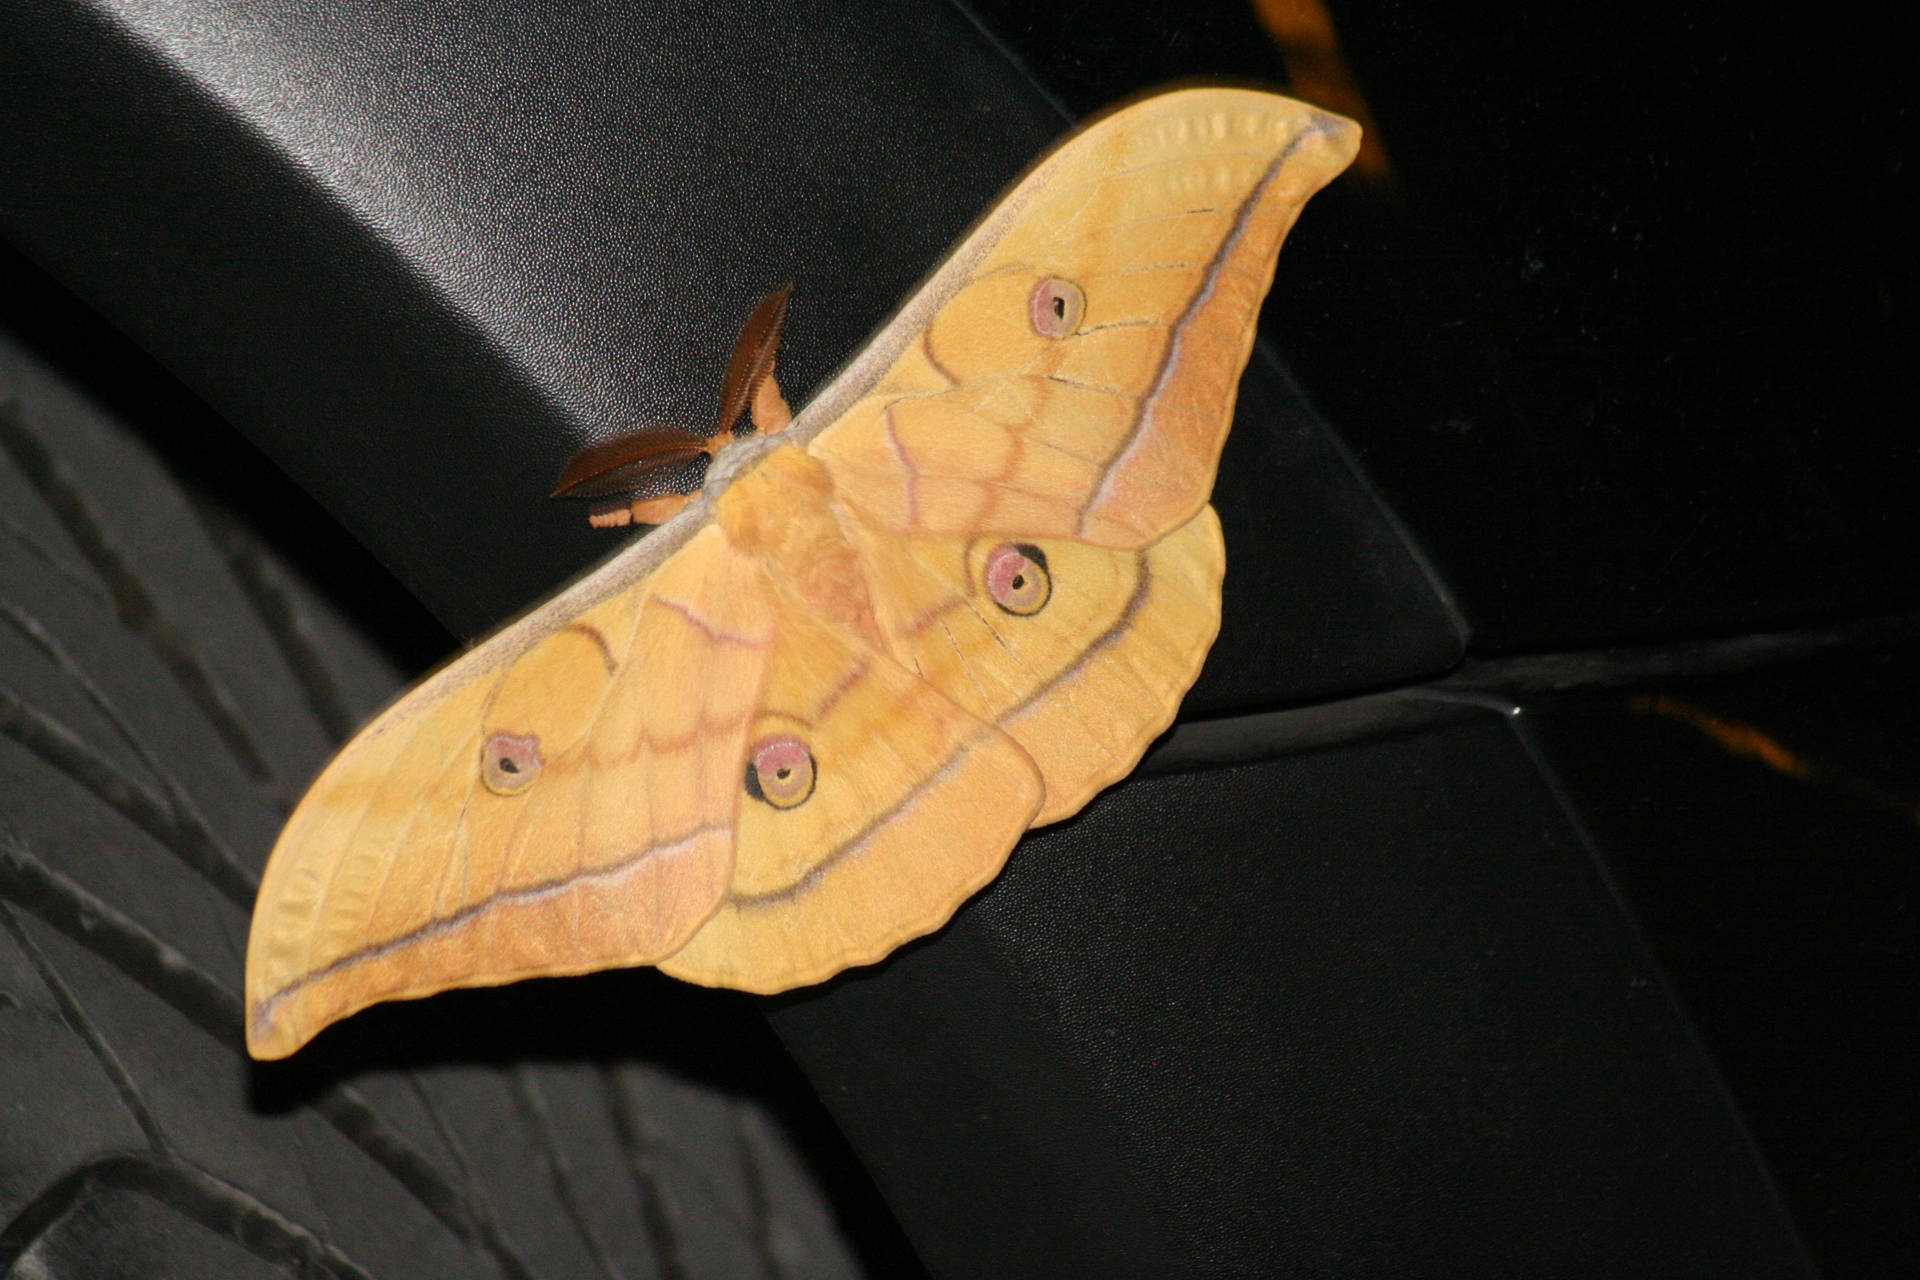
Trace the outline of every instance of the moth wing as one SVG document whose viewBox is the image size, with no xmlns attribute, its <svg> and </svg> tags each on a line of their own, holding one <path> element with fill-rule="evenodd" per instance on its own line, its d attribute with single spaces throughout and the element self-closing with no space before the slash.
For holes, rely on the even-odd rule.
<svg viewBox="0 0 1920 1280">
<path fill-rule="evenodd" d="M 1035 761 L 1045 781 L 1046 799 L 1034 825 L 1056 822 L 1077 812 L 1094 794 L 1128 774 L 1146 748 L 1173 720 L 1218 631 L 1225 551 L 1216 514 L 1206 505 L 1185 524 L 1144 549 L 1124 550 L 1065 539 L 1039 539 L 1021 546 L 1040 560 L 1028 569 L 1047 575 L 1042 607 L 1017 613 L 996 603 L 987 585 L 989 559 L 1007 543 L 998 537 L 898 536 L 850 521 L 870 569 L 876 618 L 892 652 L 906 666 L 975 716 L 1003 730 Z"/>
<path fill-rule="evenodd" d="M 772 659 L 775 619 L 763 578 L 709 525 L 643 577 L 621 585 L 619 561 L 442 671 L 389 709 L 343 749 L 299 803 L 271 855 L 256 905 L 246 962 L 247 1037 L 255 1058 L 285 1057 L 328 1024 L 372 1003 L 444 990 L 652 962 L 681 946 L 718 906 L 732 878 L 740 761 Z"/>
<path fill-rule="evenodd" d="M 1044 791 L 1036 767 L 1016 743 L 852 632 L 820 618 L 776 591 L 777 641 L 748 747 L 781 738 L 803 742 L 814 769 L 811 789 L 802 802 L 784 808 L 752 796 L 741 802 L 732 882 L 718 907 L 686 945 L 658 965 L 669 974 L 697 983 L 769 993 L 823 980 L 846 967 L 876 962 L 904 942 L 940 928 L 963 901 L 992 880 L 1036 813 Z"/>
<path fill-rule="evenodd" d="M 1217 624 L 1221 551 L 1207 496 L 1278 244 L 1306 199 L 1352 158 L 1358 129 L 1297 102 L 1238 90 L 1197 90 L 1150 99 L 1099 122 L 1034 169 L 788 432 L 826 468 L 871 579 L 876 634 L 868 638 L 797 606 L 715 527 L 688 525 L 661 561 L 643 544 L 411 693 L 346 747 L 294 812 L 264 876 L 247 957 L 248 1043 L 256 1057 L 285 1056 L 327 1024 L 378 1000 L 650 961 L 691 981 L 769 991 L 818 980 L 937 927 L 996 872 L 1028 823 L 1063 817 L 1129 768 L 1190 683 Z M 980 561 L 1007 542 L 1044 549 L 1060 595 L 1047 620 L 1020 631 L 980 599 Z M 817 771 L 804 804 L 770 806 L 744 786 L 754 743 L 803 740 Z"/>
<path fill-rule="evenodd" d="M 850 368 L 808 410 L 794 430 L 829 467 L 842 497 L 894 532 L 969 536 L 992 531 L 1144 548 L 1191 519 L 1207 500 L 1278 249 L 1307 199 L 1352 160 L 1360 131 L 1351 122 L 1279 96 L 1235 89 L 1200 89 L 1161 95 L 1117 112 L 1077 135 L 1025 177 Z"/>
</svg>

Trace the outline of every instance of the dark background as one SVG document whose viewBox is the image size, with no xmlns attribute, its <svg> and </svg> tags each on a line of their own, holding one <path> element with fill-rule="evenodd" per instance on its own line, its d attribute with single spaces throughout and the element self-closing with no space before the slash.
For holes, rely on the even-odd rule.
<svg viewBox="0 0 1920 1280">
<path fill-rule="evenodd" d="M 155 444 L 285 542 L 416 669 L 443 653 L 443 633 L 300 493 L 313 492 L 458 634 L 473 635 L 591 559 L 604 545 L 530 503 L 570 447 L 639 419 L 696 421 L 740 300 L 797 279 L 785 375 L 796 405 L 1066 120 L 1181 77 L 1251 78 L 1365 117 L 1374 151 L 1315 203 L 1283 255 L 1218 496 L 1230 543 L 1227 629 L 1187 712 L 1210 723 L 1267 712 L 1290 734 L 1318 707 L 1363 726 L 1365 698 L 1407 692 L 1523 722 L 1335 732 L 1307 755 L 1250 734 L 1231 768 L 1194 772 L 1179 757 L 1024 851 L 948 936 L 875 976 L 782 1004 L 774 1019 L 936 1274 L 982 1268 L 964 1203 L 1097 1223 L 1077 1194 L 1148 1206 L 1101 1248 L 1167 1249 L 1202 1270 L 1277 1258 L 1306 1271 L 1444 1269 L 1472 1240 L 1527 1272 L 1643 1274 L 1663 1243 L 1704 1272 L 1796 1274 L 1798 1243 L 1826 1275 L 1902 1275 L 1920 1267 L 1914 887 L 1920 816 L 1913 283 L 1912 80 L 1891 13 L 1867 4 L 1786 13 L 1680 3 L 1591 9 L 1336 2 L 1324 28 L 1304 4 L 985 4 L 849 10 L 824 34 L 782 33 L 785 12 L 686 19 L 636 37 L 672 55 L 657 81 L 550 117 L 516 102 L 618 78 L 618 52 L 535 66 L 481 102 L 555 130 L 548 144 L 618 154 L 637 130 L 654 164 L 636 195 L 562 189 L 486 207 L 488 157 L 432 156 L 393 186 L 435 174 L 487 211 L 455 225 L 479 245 L 533 245 L 534 307 L 433 256 L 466 242 L 369 218 L 392 190 L 316 201 L 298 181 L 235 183 L 174 215 L 51 180 L 30 139 L 8 145 L 6 324 L 156 430 Z M 258 104 L 210 115 L 136 58 L 101 82 L 167 108 L 140 129 L 158 203 L 205 133 Z M 1192 852 L 1232 874 L 1087 863 L 1118 840 L 1158 851 L 1225 814 L 1240 815 Z M 367 83 L 485 79 L 456 54 L 359 67 Z M 1256 882 L 1259 910 L 1187 933 L 1146 898 L 1230 904 Z M 1053 1124 L 1068 1161 L 1045 1185 L 994 1184 L 992 1151 L 1026 1168 Z M 1215 1021 L 1167 1022 L 1113 984 L 1226 1002 Z M 196 176 L 286 171 L 237 129 Z M 474 296 L 447 302 L 404 270 L 409 235 Z M 1082 945 L 1062 866 L 1116 895 Z M 79 83 L 97 45 L 40 33 L 31 53 Z M 928 1138 L 975 1088 L 1017 1117 Z M 73 138 L 120 136 L 110 91 L 73 106 Z M 288 243 L 338 247 L 260 270 L 259 227 Z M 988 1086 L 955 1064 L 957 1035 L 1006 1080 Z M 1172 976 L 1148 961 L 1184 946 L 1212 957 Z M 341 304 L 293 315 L 289 279 Z M 355 403 L 284 405 L 337 379 Z M 299 479 L 290 487 L 199 395 Z M 190 241 L 232 226 L 230 251 L 175 250 Z M 1284 1151 L 1274 1182 L 1227 1177 Z M 930 1183 L 926 1162 L 989 1152 Z M 1279 940 L 1234 959 L 1235 941 L 1271 928 Z M 697 129 L 648 134 L 648 107 Z M 101 146 L 98 172 L 119 174 L 126 148 Z M 1651 1013 L 1606 1002 L 1650 988 Z M 1289 849 L 1323 874 L 1272 869 Z M 914 1010 L 913 1047 L 884 1038 Z M 1770 1178 L 1794 1226 L 1769 1218 Z M 348 468 L 343 439 L 380 463 Z M 497 571 L 446 570 L 458 553 Z M 711 84 L 708 113 L 680 95 Z"/>
</svg>

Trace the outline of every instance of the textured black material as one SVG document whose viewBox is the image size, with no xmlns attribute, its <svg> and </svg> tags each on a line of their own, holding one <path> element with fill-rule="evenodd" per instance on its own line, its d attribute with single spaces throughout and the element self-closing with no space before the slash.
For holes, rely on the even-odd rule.
<svg viewBox="0 0 1920 1280">
<path fill-rule="evenodd" d="M 1062 123 L 1000 39 L 1081 110 L 1175 73 L 1280 71 L 1247 9 L 1058 4 L 1035 17 L 874 2 L 825 6 L 345 6 L 143 6 L 138 40 L 89 5 L 19 5 L 0 12 L 11 67 L 0 81 L 0 228 L 169 363 L 337 512 L 457 629 L 471 633 L 587 560 L 598 541 L 538 494 L 579 442 L 643 422 L 698 423 L 742 309 L 782 277 L 797 280 L 782 379 L 798 403 Z M 1797 1243 L 1736 1113 L 1528 737 L 1503 721 L 1488 690 L 1445 687 L 1446 713 L 1320 729 L 1273 763 L 1125 785 L 1078 822 L 1027 842 L 1006 877 L 944 933 L 871 972 L 781 1002 L 773 1017 L 939 1275 L 1402 1274 L 1805 1274 Z M 1438 677 L 1472 644 L 1668 635 L 1904 599 L 1912 558 L 1851 576 L 1827 565 L 1901 527 L 1879 481 L 1822 487 L 1821 476 L 1898 475 L 1886 433 L 1798 437 L 1815 376 L 1768 400 L 1767 468 L 1714 472 L 1749 443 L 1704 393 L 1642 430 L 1577 431 L 1593 384 L 1669 365 L 1692 348 L 1631 348 L 1616 368 L 1565 291 L 1478 344 L 1497 308 L 1435 310 L 1433 298 L 1483 298 L 1481 226 L 1500 229 L 1494 268 L 1534 282 L 1527 218 L 1564 236 L 1589 283 L 1634 263 L 1596 255 L 1578 182 L 1584 153 L 1571 144 L 1528 151 L 1513 184 L 1561 192 L 1501 223 L 1502 195 L 1447 206 L 1451 236 L 1418 235 L 1451 192 L 1438 177 L 1388 196 L 1338 186 L 1316 201 L 1284 255 L 1268 326 L 1414 522 L 1409 542 L 1273 356 L 1256 353 L 1218 491 L 1229 539 L 1228 618 L 1193 709 L 1249 710 Z M 1397 41 L 1398 6 L 1379 6 L 1355 62 L 1382 69 L 1414 56 L 1450 78 L 1387 120 L 1427 124 L 1402 171 L 1474 157 L 1493 175 L 1521 164 L 1447 92 L 1471 77 L 1497 105 L 1505 79 L 1474 64 L 1483 42 Z M 478 1022 L 505 994 L 378 1011 L 341 1029 L 335 1046 L 390 1036 L 428 1063 L 503 1033 Z M 1586 357 L 1571 409 L 1496 433 L 1434 391 L 1473 382 L 1481 407 L 1509 391 L 1505 343 L 1540 342 L 1516 387 L 1552 391 L 1556 342 Z M 1742 345 L 1737 314 L 1703 361 L 1793 364 L 1776 342 Z M 1463 627 L 1418 554 L 1427 541 L 1471 588 Z M 1687 112 L 1681 76 L 1606 170 Z M 1726 118 L 1765 125 L 1780 101 L 1750 92 Z M 1846 365 L 1873 394 L 1904 386 L 1871 360 Z M 1618 407 L 1648 407 L 1685 378 L 1667 373 Z M 1813 1138 L 1779 1125 L 1761 1135 L 1805 1153 Z M 614 1008 L 628 980 L 593 979 Z M 1577 61 L 1560 48 L 1539 83 Z"/>
</svg>

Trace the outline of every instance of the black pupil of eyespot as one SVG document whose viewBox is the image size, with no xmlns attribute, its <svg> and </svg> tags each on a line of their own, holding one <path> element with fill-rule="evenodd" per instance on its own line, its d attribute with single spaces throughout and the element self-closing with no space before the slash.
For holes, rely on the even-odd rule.
<svg viewBox="0 0 1920 1280">
<path fill-rule="evenodd" d="M 510 773 L 516 773 L 520 771 L 518 767 L 510 758 L 502 757 L 499 762 L 499 767 L 503 772 Z"/>
<path fill-rule="evenodd" d="M 1024 574 L 1016 574 L 1011 582 L 1012 589 L 1016 591 L 1023 589 L 1025 585 L 1025 579 Z"/>
<path fill-rule="evenodd" d="M 781 767 L 776 772 L 776 777 L 782 780 L 789 778 L 791 774 L 791 767 Z"/>
<path fill-rule="evenodd" d="M 1057 318 L 1064 318 L 1065 309 L 1065 301 L 1064 297 L 1056 295 L 1052 301 L 1052 310 Z"/>
</svg>

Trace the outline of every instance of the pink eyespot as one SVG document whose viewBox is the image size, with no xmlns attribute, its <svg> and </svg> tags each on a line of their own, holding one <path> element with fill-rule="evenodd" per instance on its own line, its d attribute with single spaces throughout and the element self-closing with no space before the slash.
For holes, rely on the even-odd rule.
<svg viewBox="0 0 1920 1280">
<path fill-rule="evenodd" d="M 1068 280 L 1058 277 L 1047 277 L 1037 284 L 1030 296 L 1029 305 L 1031 325 L 1036 333 L 1051 339 L 1064 338 L 1076 332 L 1085 311 L 1085 296 L 1080 287 Z"/>
<path fill-rule="evenodd" d="M 1019 616 L 1031 616 L 1045 607 L 1051 595 L 1051 579 L 1044 552 L 1034 545 L 1003 543 L 988 553 L 984 574 L 985 585 L 989 596 L 1001 610 Z"/>
<path fill-rule="evenodd" d="M 779 809 L 791 809 L 805 802 L 813 792 L 816 781 L 816 768 L 810 749 L 799 739 L 791 735 L 779 735 L 762 739 L 751 748 L 745 773 L 745 789 L 751 797 Z"/>
<path fill-rule="evenodd" d="M 499 732 L 489 737 L 483 746 L 482 777 L 485 786 L 496 794 L 507 796 L 521 792 L 534 781 L 543 766 L 536 736 Z"/>
</svg>

